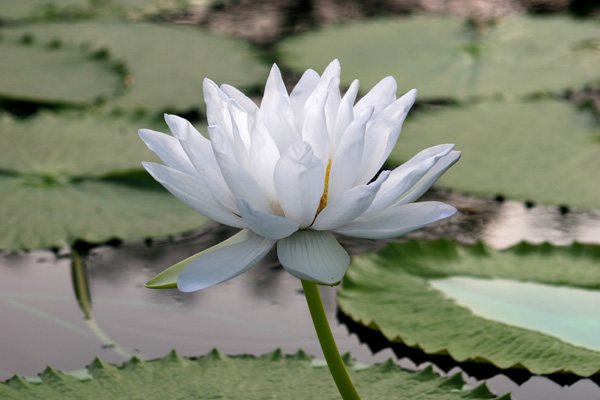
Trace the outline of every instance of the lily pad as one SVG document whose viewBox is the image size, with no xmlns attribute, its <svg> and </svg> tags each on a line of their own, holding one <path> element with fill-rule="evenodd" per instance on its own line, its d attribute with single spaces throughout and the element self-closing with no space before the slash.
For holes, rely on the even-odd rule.
<svg viewBox="0 0 600 400">
<path fill-rule="evenodd" d="M 31 383 L 17 376 L 0 385 L 0 396 L 6 400 L 27 398 L 62 399 L 149 399 L 182 398 L 190 399 L 241 398 L 249 400 L 271 398 L 302 399 L 313 398 L 338 400 L 339 394 L 328 371 L 311 366 L 311 358 L 301 351 L 292 356 L 283 355 L 278 351 L 259 357 L 246 355 L 231 357 L 214 350 L 207 355 L 196 359 L 185 358 L 174 352 L 159 360 L 143 361 L 135 357 L 117 368 L 98 359 L 87 367 L 87 372 L 77 374 L 83 382 L 49 367 L 40 375 L 41 384 Z M 403 371 L 391 361 L 350 373 L 364 399 L 377 399 L 398 397 L 424 400 L 477 399 L 494 399 L 485 385 L 472 389 L 463 390 L 464 382 L 459 373 L 447 379 L 441 378 L 433 372 L 431 367 L 416 373 Z M 510 399 L 508 394 L 501 399 Z"/>
<path fill-rule="evenodd" d="M 517 200 L 526 200 L 549 205 L 563 205 L 582 208 L 600 208 L 600 193 L 597 174 L 600 169 L 600 127 L 592 112 L 578 110 L 567 102 L 545 100 L 526 103 L 484 103 L 462 108 L 451 108 L 437 112 L 425 112 L 405 122 L 401 138 L 388 160 L 393 164 L 402 163 L 423 148 L 440 143 L 456 143 L 456 149 L 463 151 L 463 156 L 458 164 L 440 179 L 440 184 L 457 191 L 487 196 L 499 194 Z"/>
<path fill-rule="evenodd" d="M 206 76 L 218 83 L 227 83 L 242 89 L 256 88 L 262 85 L 268 73 L 268 67 L 259 61 L 258 56 L 246 43 L 230 37 L 222 36 L 190 26 L 163 25 L 154 23 L 139 23 L 115 21 L 99 22 L 87 22 L 40 24 L 1 30 L 5 35 L 17 37 L 30 34 L 38 42 L 49 42 L 58 40 L 64 43 L 83 45 L 94 51 L 106 51 L 109 57 L 124 62 L 128 72 L 124 80 L 126 90 L 123 95 L 109 103 L 112 107 L 128 110 L 142 110 L 153 112 L 169 110 L 183 112 L 204 109 L 202 98 L 202 81 Z"/>
<path fill-rule="evenodd" d="M 41 113 L 26 120 L 17 120 L 6 114 L 0 116 L 0 170 L 12 173 L 53 176 L 78 177 L 98 177 L 143 169 L 141 161 L 160 161 L 140 139 L 136 131 L 141 128 L 166 127 L 165 123 L 159 123 L 141 118 L 137 119 L 97 113 Z"/>
<path fill-rule="evenodd" d="M 100 100 L 107 99 L 119 94 L 123 86 L 123 78 L 117 69 L 115 64 L 105 59 L 93 59 L 92 55 L 79 49 L 50 48 L 47 46 L 10 43 L 6 40 L 0 43 L 0 76 L 4 77 L 0 82 L 0 98 L 22 101 L 56 104 L 80 105 L 89 105 Z"/>
<path fill-rule="evenodd" d="M 93 17 L 101 15 L 140 15 L 155 14 L 161 12 L 175 12 L 185 10 L 189 3 L 185 0 L 105 0 L 100 2 L 93 0 L 31 0 L 27 1 L 15 0 L 3 0 L 3 7 L 0 16 L 0 20 L 37 19 L 68 18 L 80 18 Z"/>
<path fill-rule="evenodd" d="M 153 180 L 142 170 L 141 161 L 157 159 L 137 136 L 137 128 L 158 126 L 150 121 L 107 115 L 75 114 L 43 114 L 25 121 L 16 121 L 5 115 L 0 118 L 0 218 L 9 229 L 4 229 L 0 235 L 0 249 L 63 247 L 78 239 L 94 243 L 103 242 L 113 238 L 125 240 L 169 235 L 196 229 L 207 223 L 207 219 L 188 208 Z"/>
<path fill-rule="evenodd" d="M 338 293 L 338 304 L 343 312 L 355 321 L 378 331 L 391 341 L 402 342 L 411 347 L 417 347 L 430 354 L 447 354 L 460 362 L 475 362 L 490 363 L 502 369 L 515 368 L 526 369 L 535 374 L 568 373 L 586 377 L 600 373 L 600 352 L 567 343 L 544 332 L 542 325 L 535 330 L 522 328 L 475 314 L 434 288 L 440 279 L 451 277 L 496 278 L 600 291 L 600 246 L 574 244 L 568 247 L 523 244 L 504 251 L 494 251 L 481 244 L 463 247 L 446 240 L 426 243 L 414 241 L 390 244 L 379 252 L 356 257 Z M 559 311 L 547 310 L 554 318 L 559 319 Z M 572 329 L 588 329 L 584 326 L 573 326 Z M 581 307 L 595 307 L 589 304 L 580 304 Z"/>
<path fill-rule="evenodd" d="M 285 65 L 300 72 L 308 68 L 322 69 L 334 58 L 338 58 L 344 67 L 343 84 L 349 85 L 354 78 L 360 79 L 362 88 L 370 88 L 383 77 L 390 75 L 398 79 L 400 90 L 404 92 L 414 87 L 419 90 L 419 98 L 467 98 L 473 96 L 518 95 L 580 87 L 587 82 L 600 80 L 600 24 L 589 21 L 577 21 L 567 18 L 533 18 L 519 17 L 503 19 L 492 26 L 475 26 L 457 18 L 417 16 L 401 18 L 365 21 L 339 25 L 289 38 L 279 48 Z"/>
</svg>

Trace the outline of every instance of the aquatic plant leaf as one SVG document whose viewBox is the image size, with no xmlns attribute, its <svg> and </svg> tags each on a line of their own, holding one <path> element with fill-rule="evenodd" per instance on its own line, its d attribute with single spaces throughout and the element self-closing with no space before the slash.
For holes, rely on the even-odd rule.
<svg viewBox="0 0 600 400">
<path fill-rule="evenodd" d="M 125 240 L 170 235 L 197 229 L 209 221 L 184 205 L 153 180 L 142 168 L 141 161 L 159 161 L 139 138 L 137 129 L 144 127 L 166 131 L 166 124 L 146 118 L 134 118 L 98 113 L 74 113 L 40 113 L 26 120 L 16 120 L 7 115 L 0 116 L 0 217 L 9 228 L 0 233 L 0 249 L 62 247 L 79 239 L 98 244 L 114 238 Z"/>
<path fill-rule="evenodd" d="M 553 336 L 479 316 L 438 291 L 429 281 L 452 277 L 496 278 L 600 291 L 600 246 L 574 244 L 568 247 L 553 247 L 547 244 L 539 245 L 521 244 L 505 251 L 492 250 L 480 244 L 464 248 L 446 239 L 428 243 L 415 241 L 389 244 L 380 252 L 355 257 L 337 297 L 339 308 L 356 322 L 379 331 L 392 342 L 403 342 L 410 347 L 417 347 L 430 354 L 447 354 L 461 362 L 468 361 L 490 363 L 502 369 L 524 368 L 535 374 L 568 373 L 586 377 L 600 372 L 600 352 L 567 343 Z M 579 304 L 583 307 L 596 307 L 589 304 Z"/>
<path fill-rule="evenodd" d="M 0 233 L 0 249 L 28 249 L 66 246 L 79 239 L 94 243 L 101 243 L 114 238 L 128 240 L 170 235 L 197 229 L 209 221 L 180 202 L 153 180 L 135 177 L 128 177 L 108 179 L 84 179 L 55 181 L 39 179 L 29 176 L 0 174 L 0 218 L 8 229 L 3 229 Z"/>
<path fill-rule="evenodd" d="M 145 118 L 136 118 L 120 117 L 113 114 L 91 113 L 39 113 L 35 116 L 22 120 L 13 118 L 7 114 L 0 114 L 0 170 L 13 173 L 60 179 L 62 177 L 96 177 L 142 170 L 142 161 L 159 161 L 140 139 L 137 132 L 141 128 L 154 128 L 158 130 L 168 131 L 166 123 Z"/>
<path fill-rule="evenodd" d="M 301 350 L 294 355 L 283 355 L 280 350 L 258 357 L 247 355 L 231 357 L 214 350 L 210 353 L 197 359 L 184 358 L 174 351 L 162 359 L 151 361 L 143 361 L 135 357 L 120 366 L 114 366 L 97 359 L 87 367 L 87 381 L 81 381 L 49 367 L 40 374 L 42 384 L 35 384 L 17 376 L 0 385 L 0 397 L 6 400 L 29 398 L 60 399 L 145 399 L 149 400 L 171 398 L 191 399 L 240 398 L 248 400 L 270 398 L 303 399 L 314 398 L 316 393 L 320 399 L 338 399 L 339 394 L 328 371 L 311 366 L 311 358 Z M 484 385 L 471 389 L 463 389 L 464 382 L 459 373 L 447 379 L 439 377 L 430 367 L 415 373 L 402 370 L 390 360 L 387 362 L 356 371 L 349 371 L 364 399 L 376 399 L 401 397 L 419 400 L 484 399 L 495 398 Z M 510 400 L 507 395 L 501 399 Z"/>
<path fill-rule="evenodd" d="M 550 205 L 564 205 L 581 208 L 600 208 L 600 192 L 596 174 L 600 169 L 600 125 L 589 110 L 579 111 L 569 103 L 551 100 L 543 100 L 526 103 L 484 103 L 462 108 L 450 108 L 439 112 L 423 113 L 405 123 L 401 138 L 388 160 L 391 164 L 398 164 L 407 160 L 424 147 L 440 143 L 456 143 L 456 149 L 464 152 L 461 160 L 439 180 L 440 185 L 462 192 L 486 196 L 499 194 L 508 198 Z"/>
<path fill-rule="evenodd" d="M 236 39 L 208 32 L 192 26 L 170 26 L 153 23 L 138 23 L 118 21 L 90 22 L 38 24 L 1 30 L 6 36 L 19 37 L 30 35 L 34 41 L 44 43 L 58 40 L 65 43 L 86 46 L 92 51 L 105 51 L 108 58 L 123 61 L 128 72 L 124 80 L 126 89 L 123 95 L 109 102 L 110 107 L 127 110 L 187 112 L 205 108 L 202 98 L 202 80 L 207 77 L 220 84 L 225 82 L 241 89 L 249 89 L 260 87 L 268 73 L 268 67 L 260 62 L 257 55 L 248 44 Z"/>
<path fill-rule="evenodd" d="M 284 64 L 299 72 L 311 67 L 321 71 L 332 58 L 338 58 L 345 67 L 342 84 L 349 85 L 351 79 L 358 78 L 363 88 L 370 88 L 384 76 L 391 75 L 397 79 L 402 93 L 414 88 L 419 89 L 419 99 L 456 98 L 464 99 L 473 96 L 505 95 L 510 96 L 577 88 L 589 82 L 600 80 L 600 25 L 595 22 L 576 21 L 565 17 L 549 18 L 516 17 L 503 19 L 492 26 L 474 25 L 453 17 L 414 16 L 401 18 L 372 20 L 343 24 L 291 37 L 281 44 L 279 50 Z"/>
<path fill-rule="evenodd" d="M 101 1 L 89 0 L 32 0 L 28 1 L 14 0 L 3 0 L 3 7 L 0 16 L 0 20 L 15 20 L 24 19 L 28 20 L 78 18 L 87 18 L 111 15 L 120 15 L 137 18 L 143 16 L 161 13 L 178 12 L 184 11 L 189 5 L 188 0 L 105 0 Z"/>
<path fill-rule="evenodd" d="M 93 59 L 91 54 L 80 49 L 51 48 L 43 45 L 9 43 L 8 39 L 0 42 L 0 74 L 3 78 L 0 82 L 0 98 L 11 100 L 64 105 L 90 105 L 98 101 L 110 98 L 118 94 L 123 86 L 123 78 L 115 68 L 115 64 L 106 59 Z"/>
</svg>

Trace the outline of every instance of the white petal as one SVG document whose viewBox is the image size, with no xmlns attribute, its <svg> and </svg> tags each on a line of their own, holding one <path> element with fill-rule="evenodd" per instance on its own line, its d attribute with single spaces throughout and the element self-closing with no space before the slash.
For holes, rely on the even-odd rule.
<svg viewBox="0 0 600 400">
<path fill-rule="evenodd" d="M 279 241 L 277 247 L 278 257 L 285 270 L 298 278 L 323 284 L 331 285 L 341 281 L 350 264 L 350 257 L 330 232 L 307 230 L 301 230 L 289 237 Z"/>
<path fill-rule="evenodd" d="M 249 98 L 244 94 L 236 88 L 230 85 L 224 84 L 219 87 L 229 98 L 234 100 L 250 115 L 251 115 L 253 118 L 258 110 L 258 106 Z"/>
<path fill-rule="evenodd" d="M 185 119 L 172 115 L 165 115 L 165 119 L 173 133 L 179 140 L 181 146 L 195 169 L 194 176 L 198 178 L 210 191 L 213 196 L 223 205 L 233 212 L 236 209 L 232 194 L 224 180 L 214 154 L 212 147 L 211 142 L 203 136 Z"/>
<path fill-rule="evenodd" d="M 290 102 L 294 115 L 294 120 L 297 132 L 301 132 L 304 119 L 304 107 L 307 100 L 318 84 L 320 77 L 314 70 L 308 68 L 304 73 L 297 84 L 292 91 L 289 97 Z"/>
<path fill-rule="evenodd" d="M 277 241 L 262 237 L 251 232 L 248 232 L 248 236 L 246 240 L 231 245 L 225 246 L 203 254 L 191 261 L 179 275 L 177 282 L 179 290 L 185 292 L 197 291 L 233 278 L 248 270 L 265 256 Z"/>
<path fill-rule="evenodd" d="M 435 165 L 429 170 L 427 174 L 418 181 L 396 204 L 406 204 L 414 202 L 424 194 L 439 178 L 446 170 L 460 159 L 461 153 L 460 151 L 452 151 L 451 153 L 439 159 Z"/>
<path fill-rule="evenodd" d="M 354 182 L 357 176 L 363 153 L 364 145 L 364 141 L 366 125 L 373 112 L 373 108 L 369 107 L 354 121 L 350 125 L 345 133 L 333 158 L 330 172 L 328 190 L 328 200 L 333 201 L 340 195 L 353 187 Z"/>
<path fill-rule="evenodd" d="M 152 151 L 156 153 L 161 160 L 168 166 L 175 169 L 190 175 L 196 175 L 196 172 L 191 162 L 187 156 L 178 139 L 169 135 L 147 129 L 140 129 L 138 133 L 140 137 Z"/>
<path fill-rule="evenodd" d="M 402 205 L 396 205 L 364 216 L 346 225 L 336 229 L 333 231 L 349 236 L 373 239 L 385 239 L 398 237 L 442 219 L 452 216 L 456 211 L 455 207 L 439 202 L 421 202 Z"/>
<path fill-rule="evenodd" d="M 230 212 L 216 201 L 208 188 L 197 179 L 179 171 L 160 164 L 150 163 L 142 163 L 149 173 L 171 193 L 184 203 L 199 213 L 213 220 L 223 224 L 239 228 L 245 228 L 246 226 L 242 219 Z"/>
<path fill-rule="evenodd" d="M 390 104 L 396 100 L 397 85 L 395 80 L 392 76 L 388 76 L 375 85 L 369 92 L 358 101 L 354 107 L 355 114 L 362 112 L 365 108 L 370 106 L 374 107 L 376 115 Z"/>
<path fill-rule="evenodd" d="M 341 70 L 340 62 L 336 59 L 331 62 L 327 67 L 320 78 L 317 85 L 307 100 L 304 107 L 305 116 L 309 108 L 313 105 L 315 101 L 325 96 L 329 88 L 330 81 L 337 78 L 339 81 Z"/>
<path fill-rule="evenodd" d="M 335 125 L 339 108 L 340 107 L 341 99 L 339 87 L 340 79 L 336 77 L 330 80 L 328 88 L 328 93 L 327 100 L 325 106 L 325 112 L 327 124 L 327 130 L 329 134 L 330 138 L 330 145 L 332 149 L 334 148 L 335 136 Z"/>
<path fill-rule="evenodd" d="M 275 167 L 274 180 L 280 204 L 286 216 L 299 224 L 300 228 L 304 228 L 312 224 L 324 190 L 325 170 L 322 163 L 314 154 L 310 145 L 305 142 L 295 142 L 282 156 Z"/>
<path fill-rule="evenodd" d="M 355 100 L 358 92 L 359 84 L 359 80 L 354 80 L 342 98 L 337 115 L 334 131 L 334 147 L 336 150 L 340 142 L 349 125 L 354 119 L 354 113 L 353 109 Z"/>
<path fill-rule="evenodd" d="M 274 174 L 275 166 L 280 157 L 280 152 L 275 142 L 268 132 L 266 128 L 259 119 L 257 120 L 251 132 L 251 142 L 249 154 L 250 170 L 256 181 L 269 200 L 276 201 L 277 197 L 274 181 Z"/>
<path fill-rule="evenodd" d="M 355 186 L 369 182 L 373 176 L 377 173 L 391 152 L 397 141 L 405 118 L 416 98 L 416 90 L 413 89 L 387 107 L 381 112 L 373 116 L 371 123 L 368 124 L 365 139 L 365 145 L 359 174 L 355 182 Z"/>
<path fill-rule="evenodd" d="M 227 150 L 226 141 L 225 143 L 224 135 L 218 126 L 209 126 L 209 132 L 214 153 L 225 181 L 234 197 L 245 199 L 256 208 L 267 213 L 273 213 L 266 197 L 254 179 L 235 159 Z"/>
<path fill-rule="evenodd" d="M 209 125 L 218 125 L 231 141 L 232 138 L 232 133 L 231 118 L 229 114 L 229 110 L 227 106 L 230 102 L 229 98 L 213 81 L 205 78 L 203 82 L 203 89 L 204 97 L 207 108 L 207 119 Z"/>
<path fill-rule="evenodd" d="M 287 218 L 271 214 L 265 213 L 255 208 L 244 199 L 237 198 L 236 203 L 239 211 L 243 219 L 251 230 L 260 235 L 270 239 L 278 240 L 289 236 L 293 233 L 298 230 L 298 223 Z"/>
<path fill-rule="evenodd" d="M 392 171 L 388 180 L 382 186 L 373 202 L 365 214 L 384 208 L 396 201 L 415 185 L 437 163 L 439 159 L 450 153 L 455 144 L 443 144 L 428 148 L 420 152 L 408 161 Z"/>
<path fill-rule="evenodd" d="M 380 187 L 389 175 L 389 171 L 383 171 L 376 180 L 368 185 L 357 186 L 347 191 L 330 203 L 320 212 L 311 228 L 317 230 L 332 230 L 341 226 L 347 224 L 360 216 L 367 210 L 375 197 Z"/>
<path fill-rule="evenodd" d="M 311 106 L 306 111 L 302 134 L 302 140 L 309 143 L 315 154 L 323 163 L 325 167 L 328 163 L 330 151 L 330 139 L 327 126 L 325 111 L 325 104 L 327 100 L 327 92 L 325 92 L 323 96 L 315 98 Z"/>
<path fill-rule="evenodd" d="M 281 153 L 286 150 L 295 140 L 299 140 L 299 133 L 295 130 L 294 115 L 290 103 L 289 98 L 278 67 L 274 64 L 272 68 L 266 84 L 265 91 L 258 114 L 259 117 L 265 125 L 278 146 Z"/>
</svg>

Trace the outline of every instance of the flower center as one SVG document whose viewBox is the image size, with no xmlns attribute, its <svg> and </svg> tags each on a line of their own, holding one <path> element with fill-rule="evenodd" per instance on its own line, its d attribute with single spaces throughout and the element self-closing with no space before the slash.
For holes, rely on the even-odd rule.
<svg viewBox="0 0 600 400">
<path fill-rule="evenodd" d="M 328 188 L 330 172 L 332 163 L 332 159 L 328 159 L 328 164 L 326 170 L 324 187 L 324 191 L 322 196 L 320 200 L 319 206 L 316 213 L 315 217 L 325 208 L 327 204 L 328 192 Z"/>
</svg>

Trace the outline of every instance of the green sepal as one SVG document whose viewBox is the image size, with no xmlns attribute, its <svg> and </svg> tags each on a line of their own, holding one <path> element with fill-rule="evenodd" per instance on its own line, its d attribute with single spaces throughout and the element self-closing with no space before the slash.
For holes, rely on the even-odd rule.
<svg viewBox="0 0 600 400">
<path fill-rule="evenodd" d="M 145 287 L 153 289 L 172 289 L 177 288 L 177 280 L 179 275 L 189 263 L 200 256 L 226 246 L 237 244 L 248 239 L 250 230 L 244 229 L 228 239 L 220 243 L 194 255 L 174 265 L 160 273 L 146 283 Z"/>
</svg>

